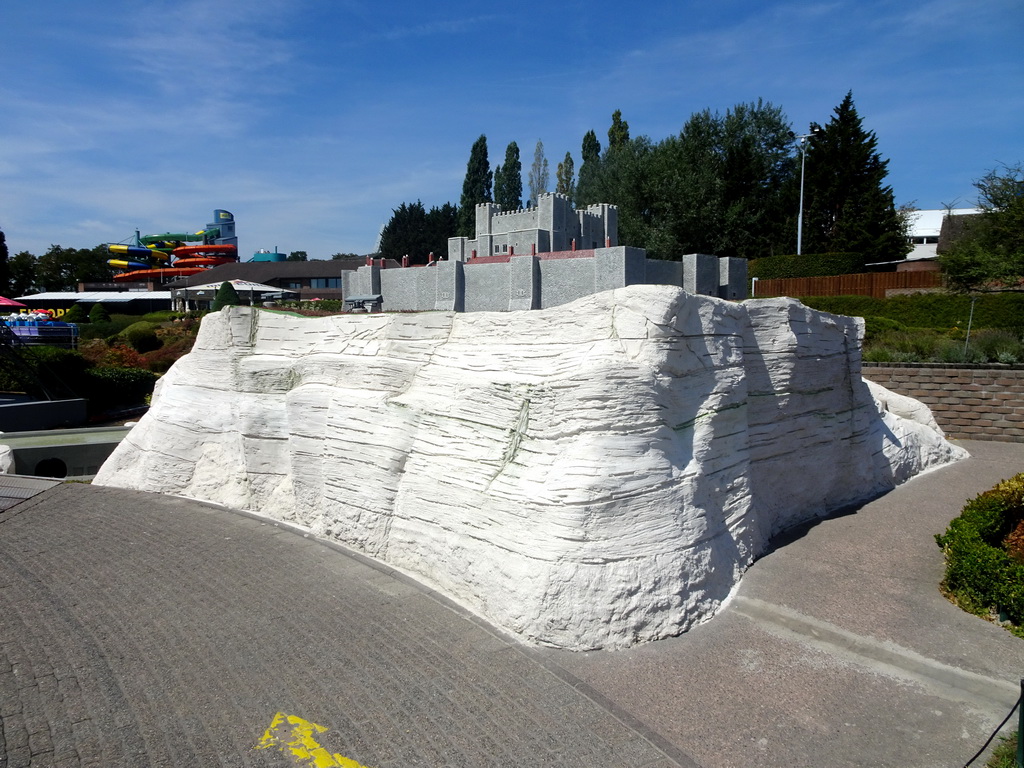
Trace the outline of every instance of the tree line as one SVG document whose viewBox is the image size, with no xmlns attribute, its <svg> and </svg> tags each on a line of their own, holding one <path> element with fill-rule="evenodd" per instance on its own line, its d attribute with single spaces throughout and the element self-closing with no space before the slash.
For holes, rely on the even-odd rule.
<svg viewBox="0 0 1024 768">
<path fill-rule="evenodd" d="M 692 252 L 749 258 L 795 253 L 801 177 L 804 184 L 803 253 L 856 252 L 865 264 L 898 259 L 910 251 L 906 212 L 897 209 L 891 187 L 885 184 L 888 162 L 878 154 L 876 134 L 865 129 L 849 92 L 827 123 L 797 137 L 781 108 L 764 101 L 736 105 L 722 114 L 705 110 L 693 114 L 678 133 L 656 142 L 645 136 L 632 137 L 620 110 L 614 111 L 604 147 L 593 129 L 582 137 L 578 177 L 570 151 L 556 167 L 555 191 L 570 198 L 579 209 L 598 202 L 617 205 L 620 243 L 646 248 L 652 258 L 675 259 Z M 475 235 L 475 205 L 491 201 L 510 211 L 523 207 L 522 168 L 518 144 L 509 143 L 502 164 L 490 169 L 486 136 L 481 134 L 471 148 L 459 204 L 426 211 L 421 202 L 400 204 L 382 231 L 379 249 L 384 257 L 424 262 L 429 252 L 446 254 L 448 237 Z M 549 169 L 542 142 L 538 140 L 528 178 L 530 205 L 549 190 Z"/>
<path fill-rule="evenodd" d="M 106 263 L 111 257 L 104 243 L 89 249 L 79 249 L 53 245 L 44 253 L 37 256 L 28 251 L 22 251 L 10 256 L 4 232 L 0 229 L 0 296 L 11 297 L 24 296 L 40 292 L 76 291 L 79 283 L 99 283 L 112 281 L 115 270 Z M 287 261 L 308 261 L 307 251 L 291 251 L 286 258 Z M 331 260 L 363 258 L 357 254 L 340 252 L 332 255 Z"/>
</svg>

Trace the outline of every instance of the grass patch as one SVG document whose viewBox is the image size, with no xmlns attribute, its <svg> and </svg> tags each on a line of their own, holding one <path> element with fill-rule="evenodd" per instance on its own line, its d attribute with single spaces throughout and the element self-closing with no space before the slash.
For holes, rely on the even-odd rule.
<svg viewBox="0 0 1024 768">
<path fill-rule="evenodd" d="M 1002 737 L 996 747 L 986 764 L 986 768 L 1016 768 L 1017 732 L 1015 732 L 1009 736 Z"/>
</svg>

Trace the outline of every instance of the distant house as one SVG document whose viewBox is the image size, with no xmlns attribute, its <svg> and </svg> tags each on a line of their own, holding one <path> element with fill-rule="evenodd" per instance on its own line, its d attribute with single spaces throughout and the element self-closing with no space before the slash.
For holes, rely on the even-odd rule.
<svg viewBox="0 0 1024 768">
<path fill-rule="evenodd" d="M 947 248 L 949 242 L 970 218 L 980 213 L 980 209 L 973 208 L 925 210 L 914 211 L 911 215 L 911 239 L 913 250 L 906 256 L 907 268 L 914 262 L 935 262 L 938 254 L 943 252 L 943 243 Z"/>
<path fill-rule="evenodd" d="M 165 285 L 165 289 L 172 290 L 238 279 L 278 287 L 284 292 L 295 293 L 300 300 L 321 299 L 342 299 L 342 273 L 356 269 L 366 263 L 364 258 L 354 259 L 295 261 L 241 262 L 221 265 Z"/>
</svg>

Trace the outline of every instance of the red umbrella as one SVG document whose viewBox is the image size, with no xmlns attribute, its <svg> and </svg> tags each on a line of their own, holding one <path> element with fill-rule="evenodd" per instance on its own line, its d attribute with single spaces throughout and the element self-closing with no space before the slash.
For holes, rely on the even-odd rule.
<svg viewBox="0 0 1024 768">
<path fill-rule="evenodd" d="M 10 299 L 0 296 L 0 307 L 22 308 L 26 308 L 26 305 Z"/>
</svg>

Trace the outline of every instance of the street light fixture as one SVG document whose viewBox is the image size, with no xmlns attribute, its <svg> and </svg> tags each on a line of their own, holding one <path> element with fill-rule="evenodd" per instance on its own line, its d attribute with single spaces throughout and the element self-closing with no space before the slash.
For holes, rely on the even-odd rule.
<svg viewBox="0 0 1024 768">
<path fill-rule="evenodd" d="M 800 141 L 801 161 L 801 172 L 798 224 L 797 255 L 802 255 L 802 238 L 804 203 L 804 177 L 807 147 L 808 141 L 822 130 L 816 123 L 811 123 L 808 134 L 792 137 Z"/>
</svg>

